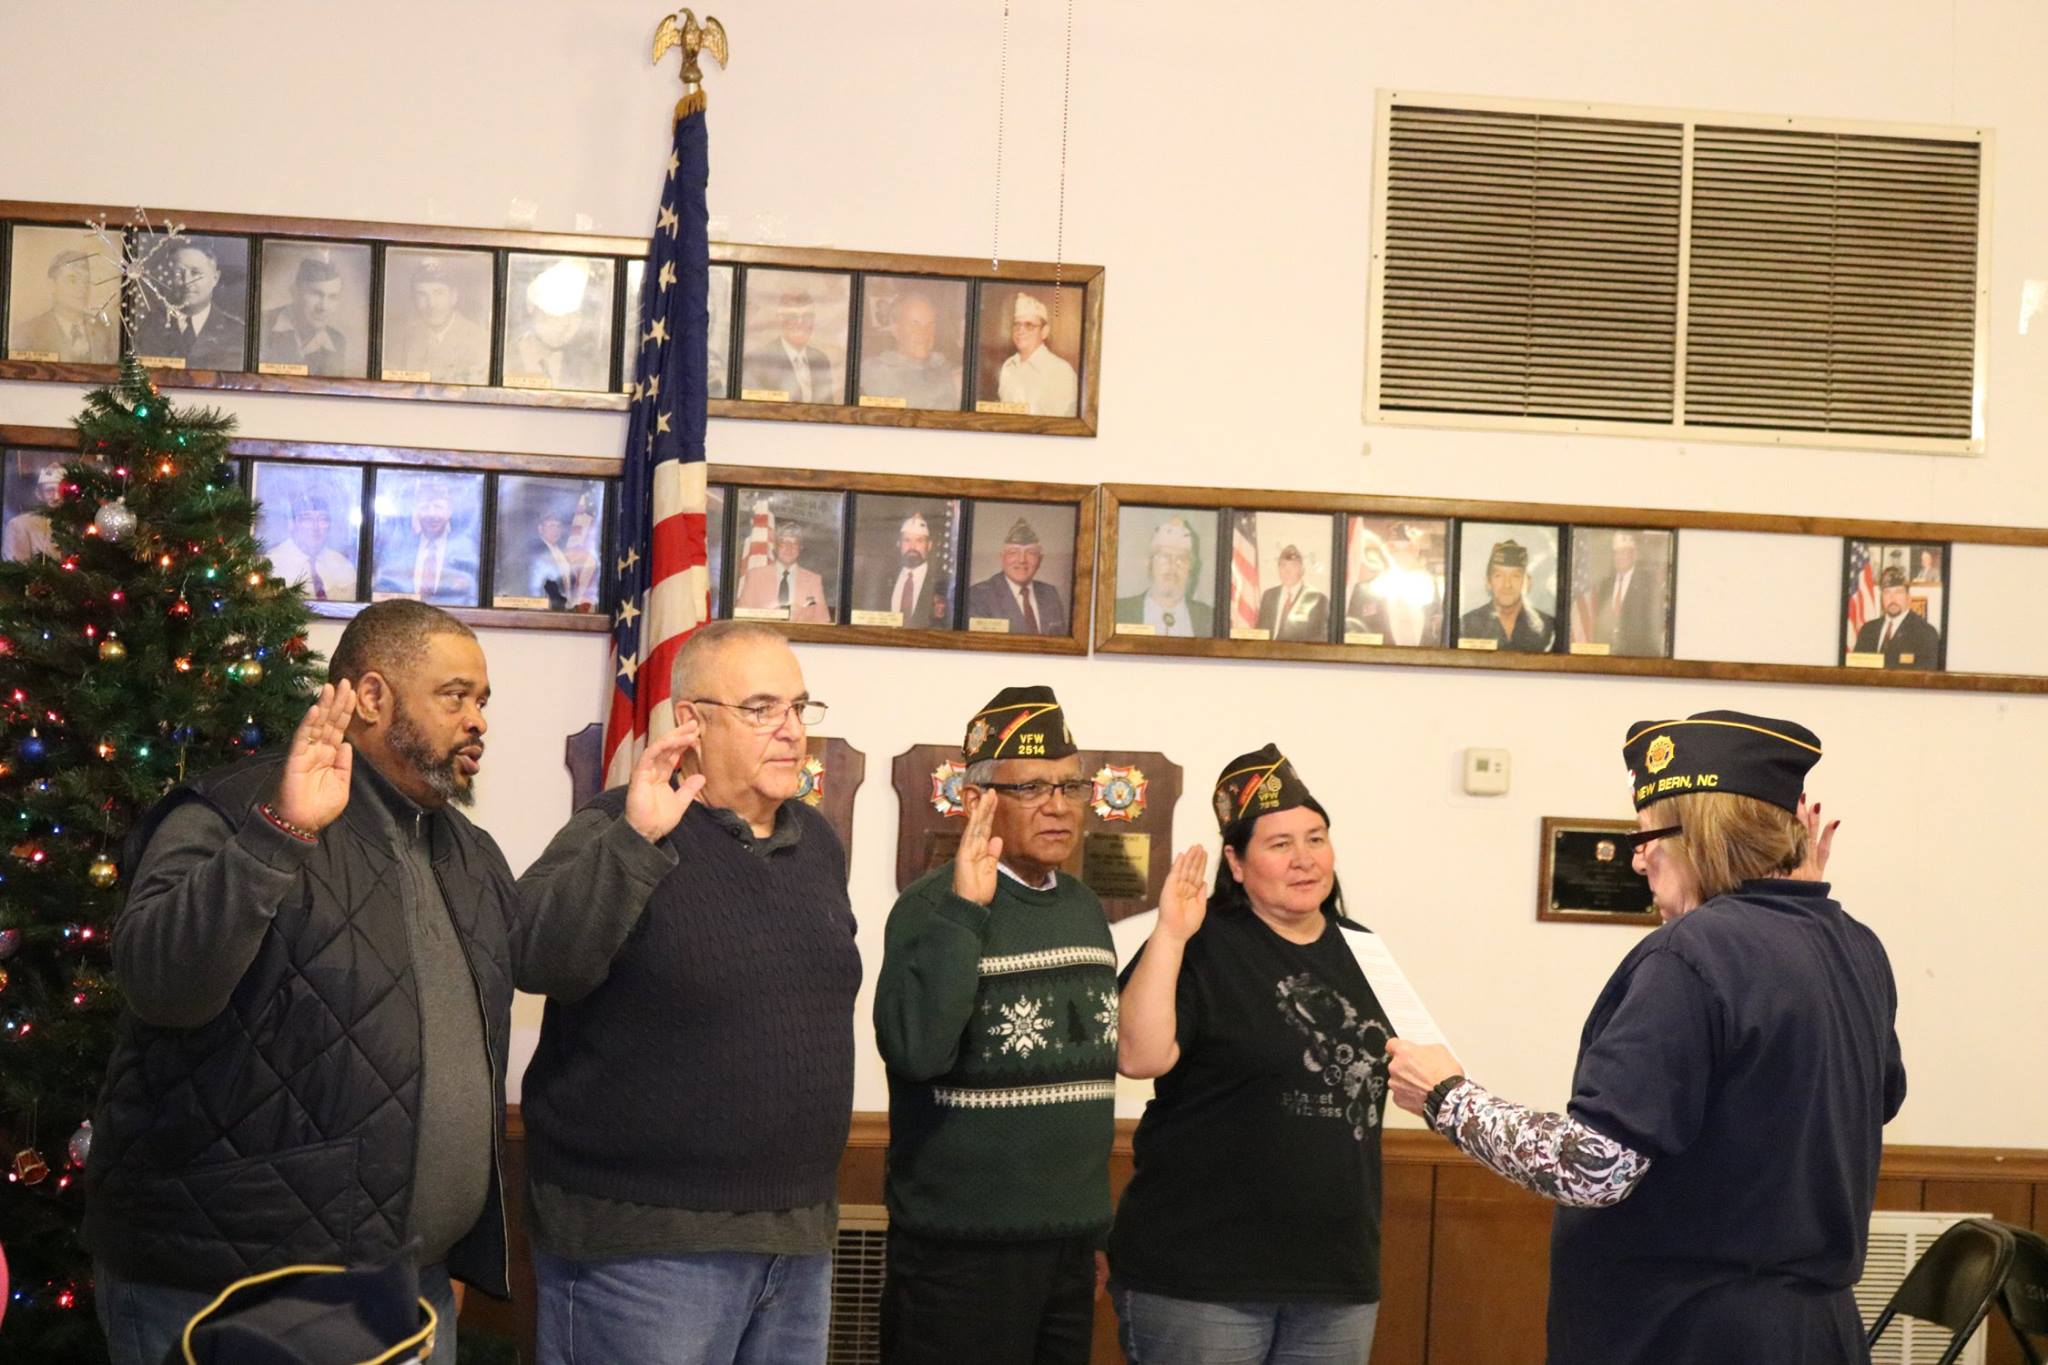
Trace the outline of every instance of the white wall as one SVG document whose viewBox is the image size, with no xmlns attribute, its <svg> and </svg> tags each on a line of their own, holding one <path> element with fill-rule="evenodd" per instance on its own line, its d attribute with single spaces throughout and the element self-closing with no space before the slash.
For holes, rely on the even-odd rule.
<svg viewBox="0 0 2048 1365">
<path fill-rule="evenodd" d="M 2048 276 L 2048 108 L 2038 92 L 2048 13 L 2029 0 L 1703 0 L 1702 4 L 1315 2 L 1273 8 L 1122 0 L 1076 6 L 1066 251 L 1109 268 L 1101 437 L 1091 441 L 720 421 L 711 430 L 712 458 L 732 463 L 1097 482 L 1110 479 L 2042 525 L 2048 517 L 2048 337 L 2016 333 L 2021 281 Z M 1124 658 L 1052 660 L 808 646 L 809 681 L 870 765 L 856 813 L 853 884 L 871 983 L 893 885 L 892 756 L 914 743 L 947 741 L 985 696 L 1013 681 L 1056 685 L 1085 744 L 1164 750 L 1187 769 L 1180 838 L 1209 837 L 1203 792 L 1221 761 L 1268 738 L 1291 750 L 1332 811 L 1352 900 L 1399 950 L 1474 1074 L 1521 1100 L 1561 1103 L 1582 1015 L 1636 931 L 1533 922 L 1538 818 L 1626 812 L 1617 744 L 1628 721 L 1723 705 L 1800 718 L 1829 743 L 1813 787 L 1845 822 L 1835 865 L 1840 896 L 1886 938 L 1898 973 L 1912 1095 L 1891 1136 L 1905 1142 L 2048 1146 L 2039 1003 L 2048 921 L 2031 902 L 2048 698 Z M 1360 420 L 1372 101 L 1379 86 L 1995 127 L 1989 453 L 1970 459 L 1362 427 Z M 650 226 L 675 77 L 643 65 L 656 6 L 519 0 L 288 6 L 233 0 L 178 8 L 108 0 L 80 9 L 0 4 L 0 196 L 498 226 L 525 209 L 539 228 L 641 233 Z M 726 13 L 735 65 L 711 79 L 714 231 L 733 239 L 973 255 L 989 245 L 999 0 L 788 0 Z M 596 714 L 604 643 L 589 636 L 488 632 L 498 702 L 480 817 L 521 867 L 567 812 L 560 738 Z M 246 394 L 223 399 L 254 436 L 559 452 L 617 451 L 619 416 Z M 1052 257 L 1063 5 L 1013 0 L 1004 247 L 1018 257 Z M 1991 634 L 1980 657 L 2042 665 L 2028 574 L 2004 574 L 1996 598 L 1960 596 L 1953 624 Z M 1776 606 L 1710 587 L 1688 570 L 1687 629 L 1734 641 Z M 1516 787 L 1503 799 L 1462 796 L 1456 758 L 1467 744 L 1510 748 Z M 54 386 L 0 385 L 0 421 L 64 423 L 78 393 Z M 856 1105 L 885 1105 L 881 1068 L 864 1040 Z"/>
</svg>

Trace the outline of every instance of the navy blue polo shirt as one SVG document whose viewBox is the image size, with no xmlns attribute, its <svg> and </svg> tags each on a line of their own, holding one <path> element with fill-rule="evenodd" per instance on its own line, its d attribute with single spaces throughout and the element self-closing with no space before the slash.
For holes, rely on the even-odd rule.
<svg viewBox="0 0 2048 1365">
<path fill-rule="evenodd" d="M 1894 1025 L 1896 990 L 1887 956 L 1875 935 L 1832 900 L 1825 882 L 1754 880 L 1652 933 L 1620 963 L 1584 1026 L 1569 1112 L 1573 1117 L 1650 1158 L 1651 1166 L 1629 1198 L 1607 1209 L 1558 1209 L 1553 1225 L 1549 1333 L 1550 1365 L 1601 1365 L 1860 1360 L 1860 1329 L 1848 1290 L 1861 1275 L 1884 1126 L 1904 1101 L 1905 1081 Z"/>
</svg>

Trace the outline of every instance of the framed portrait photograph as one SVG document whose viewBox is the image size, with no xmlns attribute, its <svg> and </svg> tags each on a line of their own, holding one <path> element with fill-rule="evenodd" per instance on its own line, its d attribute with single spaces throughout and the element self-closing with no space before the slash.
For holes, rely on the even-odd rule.
<svg viewBox="0 0 2048 1365">
<path fill-rule="evenodd" d="M 1018 284 L 983 282 L 979 287 L 975 383 L 975 411 L 1061 417 L 1077 416 L 1079 409 L 1083 292 L 1069 285 L 1058 289 L 1050 282 Z"/>
<path fill-rule="evenodd" d="M 710 619 L 720 619 L 728 615 L 724 576 L 727 537 L 726 516 L 731 490 L 728 486 L 714 484 L 707 487 L 706 530 L 706 556 L 708 580 L 708 607 Z"/>
<path fill-rule="evenodd" d="M 935 630 L 951 630 L 954 617 L 954 570 L 959 557 L 962 503 L 958 499 L 861 493 L 854 495 L 853 595 L 849 619 L 851 624 Z"/>
<path fill-rule="evenodd" d="M 1215 557 L 1219 552 L 1217 535 L 1220 513 L 1213 509 L 1125 506 L 1119 507 L 1114 624 L 1116 634 L 1206 638 L 1215 635 Z"/>
<path fill-rule="evenodd" d="M 1349 514 L 1345 525 L 1345 607 L 1340 639 L 1347 644 L 1442 647 L 1445 641 L 1450 531 L 1448 519 Z"/>
<path fill-rule="evenodd" d="M 969 632 L 1059 636 L 1070 635 L 1077 511 L 1075 506 L 977 500 L 972 504 L 967 575 L 966 619 Z"/>
<path fill-rule="evenodd" d="M 1947 585 L 1952 572 L 1951 546 L 1945 542 L 1903 543 L 1849 538 L 1844 541 L 1844 605 L 1840 663 L 1846 667 L 1943 671 L 1947 636 Z"/>
<path fill-rule="evenodd" d="M 249 369 L 247 338 L 250 290 L 250 241 L 245 237 L 178 233 L 135 249 L 157 248 L 143 272 L 149 284 L 130 287 L 128 304 L 132 352 L 149 367 L 234 372 Z M 139 233 L 133 235 L 144 240 L 160 234 Z"/>
<path fill-rule="evenodd" d="M 707 398 L 720 399 L 729 397 L 733 293 L 736 268 L 729 264 L 714 263 L 709 267 L 707 283 L 708 326 L 707 335 Z M 626 263 L 626 317 L 628 324 L 620 339 L 621 390 L 630 392 L 639 378 L 639 359 L 647 328 L 640 305 L 645 271 L 645 260 L 634 259 Z"/>
<path fill-rule="evenodd" d="M 827 491 L 738 487 L 732 489 L 735 583 L 732 617 L 785 620 L 826 625 L 841 620 L 841 570 L 845 529 L 845 494 Z"/>
<path fill-rule="evenodd" d="M 77 228 L 16 225 L 10 229 L 7 355 L 11 359 L 65 363 L 113 364 L 119 355 L 118 262 L 92 233 Z"/>
<path fill-rule="evenodd" d="M 480 550 L 485 475 L 480 474 L 413 470 L 380 469 L 374 472 L 373 599 L 411 598 L 443 606 L 479 606 Z"/>
<path fill-rule="evenodd" d="M 288 583 L 302 585 L 308 601 L 360 601 L 359 567 L 365 470 L 359 466 L 326 465 L 284 461 L 255 461 L 251 469 L 251 494 L 259 506 L 256 534 L 269 557 L 274 574 Z"/>
<path fill-rule="evenodd" d="M 1560 582 L 1560 535 L 1558 526 L 1526 523 L 1460 521 L 1458 527 L 1458 617 L 1455 642 L 1457 648 L 1538 653 L 1554 651 L 1559 639 L 1556 616 Z"/>
<path fill-rule="evenodd" d="M 10 449 L 0 465 L 0 559 L 19 562 L 54 553 L 48 510 L 60 503 L 65 461 L 74 457 L 63 451 L 38 449 Z"/>
<path fill-rule="evenodd" d="M 1227 611 L 1228 635 L 1235 639 L 1329 642 L 1332 626 L 1334 519 L 1328 515 L 1272 511 L 1238 511 L 1231 513 L 1231 540 Z"/>
<path fill-rule="evenodd" d="M 512 252 L 507 257 L 506 294 L 501 305 L 503 340 L 503 385 L 512 387 L 604 393 L 609 387 L 615 262 L 607 258 Z"/>
<path fill-rule="evenodd" d="M 968 286 L 965 281 L 868 274 L 864 279 L 857 402 L 861 406 L 957 411 L 962 405 Z"/>
<path fill-rule="evenodd" d="M 493 258 L 488 251 L 432 248 L 391 247 L 386 250 L 382 312 L 380 378 L 407 382 L 482 385 L 489 382 L 493 296 Z"/>
<path fill-rule="evenodd" d="M 804 270 L 749 268 L 745 281 L 745 322 L 739 398 L 748 401 L 844 404 L 851 296 L 851 276 L 844 273 Z"/>
<path fill-rule="evenodd" d="M 257 371 L 266 374 L 360 378 L 368 376 L 373 251 L 368 245 L 267 238 L 262 244 Z"/>
<path fill-rule="evenodd" d="M 604 480 L 502 475 L 497 480 L 492 607 L 591 612 L 599 608 L 603 578 L 603 537 L 606 485 Z"/>
<path fill-rule="evenodd" d="M 1569 650 L 1573 654 L 1671 658 L 1676 571 L 1676 533 L 1666 529 L 1575 526 L 1570 529 L 1571 603 Z"/>
</svg>

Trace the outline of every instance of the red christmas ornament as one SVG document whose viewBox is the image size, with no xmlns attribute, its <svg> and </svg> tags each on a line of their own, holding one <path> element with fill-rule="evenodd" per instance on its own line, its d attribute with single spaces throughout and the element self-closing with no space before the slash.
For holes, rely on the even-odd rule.
<svg viewBox="0 0 2048 1365">
<path fill-rule="evenodd" d="M 36 1185 L 48 1176 L 48 1166 L 42 1157 L 32 1148 L 25 1148 L 15 1154 L 13 1161 L 13 1176 L 25 1185 Z"/>
<path fill-rule="evenodd" d="M 179 619 L 189 618 L 192 613 L 192 608 L 187 600 L 182 595 L 172 606 L 168 612 L 171 617 Z"/>
</svg>

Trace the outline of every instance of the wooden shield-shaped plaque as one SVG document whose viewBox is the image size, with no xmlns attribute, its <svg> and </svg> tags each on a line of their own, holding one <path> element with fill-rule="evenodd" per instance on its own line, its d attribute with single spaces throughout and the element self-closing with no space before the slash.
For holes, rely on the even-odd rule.
<svg viewBox="0 0 2048 1365">
<path fill-rule="evenodd" d="M 1062 869 L 1095 889 L 1111 922 L 1154 908 L 1172 859 L 1172 818 L 1182 787 L 1182 769 L 1158 752 L 1081 750 L 1082 775 L 1091 781 L 1079 844 Z M 901 890 L 933 867 L 952 861 L 965 821 L 958 790 L 964 771 L 957 744 L 916 746 L 894 759 L 893 776 L 899 800 L 898 885 Z"/>
<path fill-rule="evenodd" d="M 826 818 L 848 851 L 849 876 L 854 795 L 864 780 L 865 756 L 841 738 L 814 736 L 807 737 L 807 759 L 797 797 L 816 808 Z M 602 724 L 593 723 L 565 740 L 565 761 L 572 778 L 572 810 L 579 808 L 601 789 Z"/>
</svg>

